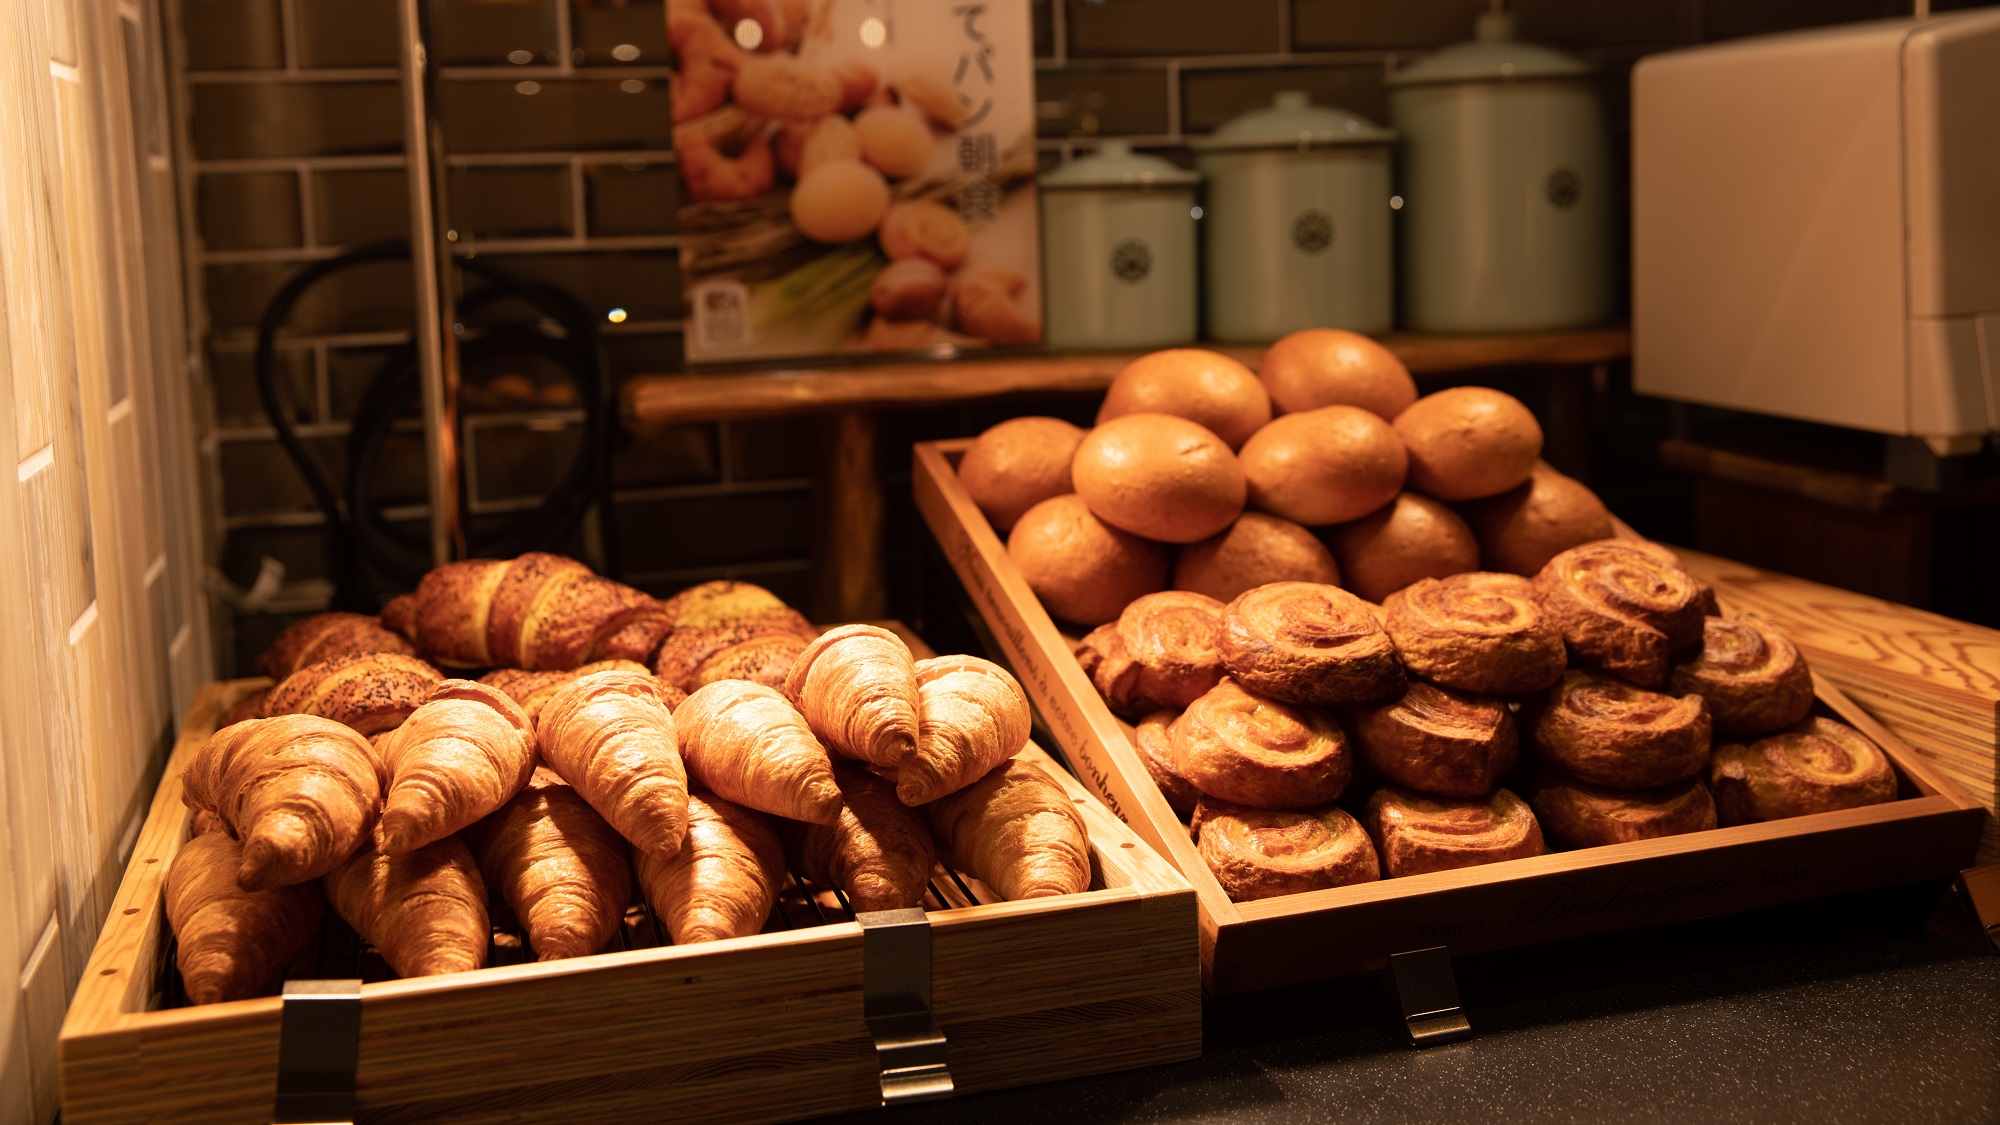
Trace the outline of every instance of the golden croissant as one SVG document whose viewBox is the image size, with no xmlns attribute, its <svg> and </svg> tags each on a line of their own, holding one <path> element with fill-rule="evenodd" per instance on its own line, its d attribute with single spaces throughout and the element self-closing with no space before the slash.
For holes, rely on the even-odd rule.
<svg viewBox="0 0 2000 1125">
<path fill-rule="evenodd" d="M 639 881 L 649 905 L 676 945 L 719 940 L 759 933 L 770 913 L 785 875 L 780 842 L 763 815 L 710 794 L 698 791 L 689 796 L 689 828 L 685 845 L 671 857 L 638 851 L 635 856 Z"/>
<path fill-rule="evenodd" d="M 696 690 L 674 713 L 684 762 L 694 784 L 726 799 L 766 813 L 814 823 L 833 823 L 842 801 L 829 756 L 799 713 L 776 690 L 746 681 L 719 681 Z"/>
<path fill-rule="evenodd" d="M 407 978 L 477 969 L 485 965 L 491 934 L 486 905 L 486 890 L 475 861 L 465 843 L 456 836 L 448 836 L 405 854 L 391 857 L 368 845 L 323 879 L 327 897 L 341 917 L 363 938 L 373 944 L 397 975 Z"/>
<path fill-rule="evenodd" d="M 820 636 L 799 655 L 786 678 L 785 695 L 805 717 L 815 735 L 830 750 L 877 767 L 896 769 L 915 751 L 918 723 L 918 694 L 912 653 L 900 638 L 879 627 L 858 624 L 838 627 Z"/>
<path fill-rule="evenodd" d="M 1086 891 L 1091 882 L 1091 859 L 1084 824 L 1070 795 L 1038 765 L 1013 758 L 971 786 L 921 808 L 946 863 L 985 882 L 1007 901 Z"/>
<path fill-rule="evenodd" d="M 625 838 L 641 850 L 671 854 L 680 847 L 687 826 L 687 775 L 679 752 L 675 721 L 653 675 L 613 670 L 582 677 L 562 687 L 545 703 L 536 730 L 542 758 Z"/>
<path fill-rule="evenodd" d="M 924 804 L 970 785 L 1027 745 L 1032 723 L 1028 701 L 1014 677 L 995 663 L 973 656 L 945 656 L 918 661 L 914 668 L 919 688 L 919 730 L 916 750 L 893 774 L 899 798 L 909 806 Z"/>
<path fill-rule="evenodd" d="M 236 874 L 242 862 L 240 846 L 224 832 L 214 831 L 196 836 L 181 847 L 169 868 L 164 895 L 167 920 L 176 939 L 176 960 L 188 998 L 197 1005 L 257 996 L 316 935 L 325 902 L 317 884 L 309 883 L 248 892 L 239 885 Z"/>
<path fill-rule="evenodd" d="M 485 883 L 502 894 L 524 929 L 538 959 L 551 960 L 592 954 L 604 948 L 618 930 L 630 899 L 632 875 L 626 842 L 568 785 L 550 769 L 538 768 L 528 786 L 492 814 L 469 827 L 461 834 L 477 861 Z"/>
<path fill-rule="evenodd" d="M 596 672 L 613 670 L 650 674 L 644 664 L 624 659 L 608 659 L 587 664 L 573 670 L 537 671 L 509 668 L 497 669 L 479 678 L 478 682 L 497 688 L 519 703 L 531 724 L 535 724 L 544 705 L 561 688 L 576 679 Z M 665 684 L 670 710 L 685 695 Z"/>
<path fill-rule="evenodd" d="M 389 855 L 406 854 L 442 838 L 493 812 L 527 784 L 535 764 L 535 736 L 519 706 L 495 688 L 465 680 L 445 680 L 435 686 L 428 700 L 401 726 L 378 742 L 377 749 L 389 779 L 378 834 L 382 850 Z"/>
<path fill-rule="evenodd" d="M 381 794 L 380 767 L 369 741 L 345 725 L 316 716 L 293 715 L 240 722 L 213 733 L 196 754 L 185 772 L 183 798 L 191 809 L 214 812 L 231 835 L 242 841 L 242 859 L 235 875 L 244 889 L 253 891 L 314 880 L 345 860 L 363 843 L 374 823 Z"/>
<path fill-rule="evenodd" d="M 837 820 L 831 826 L 787 821 L 779 826 L 788 858 L 802 877 L 843 891 L 853 912 L 905 909 L 921 903 L 936 859 L 936 848 L 922 819 L 899 799 L 891 783 L 855 768 L 841 767 L 834 771 L 844 802 Z"/>
</svg>

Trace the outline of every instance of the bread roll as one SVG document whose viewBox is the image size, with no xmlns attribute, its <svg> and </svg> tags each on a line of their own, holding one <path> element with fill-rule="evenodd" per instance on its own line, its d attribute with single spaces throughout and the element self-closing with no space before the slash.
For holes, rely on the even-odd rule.
<svg viewBox="0 0 2000 1125">
<path fill-rule="evenodd" d="M 1367 336 L 1341 329 L 1320 328 L 1297 331 L 1274 343 L 1264 356 L 1258 372 L 1278 413 L 1299 412 L 1332 405 L 1349 405 L 1363 408 L 1387 421 L 1393 419 L 1417 399 L 1417 389 L 1405 365 L 1389 350 Z"/>
<path fill-rule="evenodd" d="M 1004 536 L 1027 509 L 1048 498 L 1072 492 L 1071 465 L 1085 431 L 1071 423 L 1052 417 L 1021 417 L 1002 422 L 982 432 L 965 453 L 957 469 L 960 483 L 993 525 L 997 533 Z"/>
<path fill-rule="evenodd" d="M 1486 387 L 1459 387 L 1443 390 L 1418 400 L 1395 418 L 1394 427 L 1409 451 L 1409 486 L 1440 500 L 1459 501 L 1492 496 L 1527 481 L 1542 449 L 1543 434 L 1531 411 L 1512 396 Z"/>
<path fill-rule="evenodd" d="M 1583 543 L 1611 537 L 1615 530 L 1613 518 L 1601 500 L 1587 486 L 1542 464 L 1537 464 L 1526 482 L 1499 494 L 1468 504 L 1461 510 L 1479 543 L 1484 570 L 1531 576 L 1558 553 Z"/>
<path fill-rule="evenodd" d="M 1095 517 L 1080 496 L 1072 494 L 1046 499 L 1023 514 L 1007 540 L 1008 553 L 1050 613 L 1060 619 L 1093 626 L 1115 619 L 1131 600 L 1166 587 L 1170 552 L 1162 545 L 1112 527 Z"/>
<path fill-rule="evenodd" d="M 1259 430 L 1242 449 L 1240 460 L 1246 481 L 1249 506 L 1311 527 L 1357 520 L 1391 501 L 1402 488 L 1406 473 L 1406 451 L 1394 430 L 1377 416 L 1356 406 L 1336 405 L 1285 415 Z"/>
<path fill-rule="evenodd" d="M 1193 543 L 1221 532 L 1242 512 L 1246 495 L 1244 476 L 1235 455 L 1221 439 L 1199 424 L 1169 415 L 1145 412 L 1116 418 L 1092 430 L 1079 445 L 1071 472 L 1076 491 L 1101 520 L 1131 533 L 1162 542 Z"/>
<path fill-rule="evenodd" d="M 1272 417 L 1271 403 L 1263 385 L 1246 366 L 1224 355 L 1204 349 L 1180 348 L 1154 352 L 1130 362 L 1114 379 L 1098 412 L 1097 424 L 1135 413 L 1162 413 L 1188 419 L 1212 431 L 1235 451 Z"/>
<path fill-rule="evenodd" d="M 1446 506 L 1426 496 L 1404 491 L 1381 509 L 1364 518 L 1329 529 L 1328 542 L 1340 568 L 1346 587 L 1365 599 L 1379 603 L 1390 594 L 1424 578 L 1441 578 L 1478 569 L 1479 546 L 1464 521 Z"/>
<path fill-rule="evenodd" d="M 1176 561 L 1173 574 L 1173 588 L 1207 595 L 1225 603 L 1252 588 L 1274 582 L 1295 581 L 1339 585 L 1340 573 L 1330 550 L 1307 529 L 1288 520 L 1260 512 L 1246 511 L 1228 528 L 1214 537 L 1184 547 Z"/>
</svg>

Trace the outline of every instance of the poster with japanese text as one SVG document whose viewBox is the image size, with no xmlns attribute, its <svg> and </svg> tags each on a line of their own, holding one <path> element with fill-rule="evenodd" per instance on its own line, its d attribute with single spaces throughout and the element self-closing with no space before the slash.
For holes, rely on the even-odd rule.
<svg viewBox="0 0 2000 1125">
<path fill-rule="evenodd" d="M 672 92 L 681 187 L 681 268 L 688 308 L 686 355 L 694 363 L 873 353 L 930 352 L 1038 343 L 1042 330 L 1029 0 L 669 0 L 667 24 L 676 55 Z"/>
</svg>

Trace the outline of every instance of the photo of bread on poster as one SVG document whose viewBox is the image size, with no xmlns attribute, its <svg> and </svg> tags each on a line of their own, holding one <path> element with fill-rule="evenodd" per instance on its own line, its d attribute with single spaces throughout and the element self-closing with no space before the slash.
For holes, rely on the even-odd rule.
<svg viewBox="0 0 2000 1125">
<path fill-rule="evenodd" d="M 1033 344 L 1042 336 L 1029 0 L 668 0 L 668 31 L 676 55 L 671 90 L 681 187 L 681 269 L 688 306 L 687 354 L 691 362 Z"/>
</svg>

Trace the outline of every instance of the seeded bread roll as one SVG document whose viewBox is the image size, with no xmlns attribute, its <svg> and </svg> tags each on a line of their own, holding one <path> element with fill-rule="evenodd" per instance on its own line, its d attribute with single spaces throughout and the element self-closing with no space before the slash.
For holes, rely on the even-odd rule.
<svg viewBox="0 0 2000 1125">
<path fill-rule="evenodd" d="M 1085 431 L 1071 423 L 1052 417 L 1024 417 L 1007 420 L 984 431 L 966 452 L 957 469 L 961 485 L 989 519 L 997 533 L 1004 536 L 1028 509 L 1045 499 L 1072 492 L 1071 465 Z"/>
<path fill-rule="evenodd" d="M 1406 473 L 1406 452 L 1395 431 L 1377 416 L 1359 407 L 1336 405 L 1285 415 L 1259 430 L 1242 449 L 1240 458 L 1247 484 L 1249 506 L 1312 527 L 1356 520 L 1390 502 L 1402 488 Z"/>
<path fill-rule="evenodd" d="M 1260 363 L 1259 373 L 1279 413 L 1301 412 L 1331 405 L 1349 405 L 1363 408 L 1387 421 L 1393 419 L 1417 399 L 1416 387 L 1405 365 L 1392 352 L 1367 336 L 1341 329 L 1318 328 L 1296 331 L 1273 344 Z"/>
<path fill-rule="evenodd" d="M 1246 366 L 1224 355 L 1203 349 L 1179 348 L 1153 352 L 1131 362 L 1113 380 L 1097 416 L 1098 425 L 1134 413 L 1160 413 L 1188 419 L 1210 430 L 1236 451 L 1272 417 L 1271 403 L 1263 385 Z"/>
<path fill-rule="evenodd" d="M 1387 596 L 1423 578 L 1441 578 L 1478 569 L 1479 546 L 1464 521 L 1442 503 L 1422 495 L 1405 491 L 1379 510 L 1362 519 L 1334 527 L 1326 533 L 1347 588 L 1369 601 L 1381 603 Z"/>
<path fill-rule="evenodd" d="M 1496 495 L 1527 480 L 1540 455 L 1544 435 L 1532 413 L 1516 399 L 1500 391 L 1483 387 L 1456 387 L 1420 399 L 1395 418 L 1394 427 L 1409 451 L 1409 486 L 1439 500 L 1460 501 Z"/>
<path fill-rule="evenodd" d="M 1483 569 L 1532 577 L 1558 553 L 1586 542 L 1612 537 L 1615 529 L 1611 514 L 1595 493 L 1583 484 L 1544 465 L 1535 466 L 1528 481 L 1502 493 L 1465 505 L 1461 512 L 1479 541 Z"/>
<path fill-rule="evenodd" d="M 1022 514 L 1007 541 L 1009 555 L 1049 612 L 1057 618 L 1093 626 L 1115 619 L 1130 601 L 1166 587 L 1170 551 L 1162 545 L 1118 529 L 1098 519 L 1079 496 L 1072 494 L 1047 499 Z"/>
<path fill-rule="evenodd" d="M 1331 551 L 1307 529 L 1286 519 L 1247 510 L 1227 529 L 1217 535 L 1184 548 L 1175 562 L 1173 588 L 1204 594 L 1226 603 L 1247 590 L 1273 582 L 1296 581 L 1338 585 L 1341 577 Z"/>
<path fill-rule="evenodd" d="M 1193 543 L 1224 530 L 1243 510 L 1246 488 L 1242 470 L 1233 452 L 1218 436 L 1196 423 L 1163 413 L 1128 414 L 1100 425 L 1080 442 L 1071 470 L 1074 487 L 1093 513 L 1106 523 L 1145 538 L 1172 543 Z"/>
</svg>

